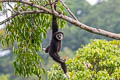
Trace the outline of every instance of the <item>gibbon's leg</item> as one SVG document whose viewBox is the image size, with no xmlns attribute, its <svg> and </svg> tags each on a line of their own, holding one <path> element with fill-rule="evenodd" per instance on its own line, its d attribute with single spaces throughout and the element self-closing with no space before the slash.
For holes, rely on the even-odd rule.
<svg viewBox="0 0 120 80">
<path fill-rule="evenodd" d="M 54 54 L 50 56 L 54 59 L 52 60 L 54 60 L 59 63 L 60 63 L 61 67 L 63 70 L 67 78 L 70 79 L 70 77 L 68 73 L 67 72 L 67 68 L 65 62 L 65 60 L 62 60 L 58 54 Z"/>
<path fill-rule="evenodd" d="M 54 60 L 59 63 L 60 63 L 61 66 L 65 74 L 66 72 L 67 74 L 67 68 L 65 62 L 65 60 L 62 60 L 58 54 L 54 54 L 50 56 L 54 59 L 52 60 Z"/>
<path fill-rule="evenodd" d="M 62 62 L 65 62 L 67 60 L 62 58 L 57 54 L 54 54 L 59 57 Z"/>
</svg>

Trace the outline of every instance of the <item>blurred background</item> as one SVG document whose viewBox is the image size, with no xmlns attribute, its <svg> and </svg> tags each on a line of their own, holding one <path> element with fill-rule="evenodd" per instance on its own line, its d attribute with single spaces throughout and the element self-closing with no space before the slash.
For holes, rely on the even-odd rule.
<svg viewBox="0 0 120 80">
<path fill-rule="evenodd" d="M 89 26 L 90 26 L 94 27 L 99 28 L 113 32 L 118 33 L 120 29 L 120 0 L 65 0 L 65 2 L 75 15 L 76 15 L 80 22 L 81 22 Z M 66 58 L 68 57 L 72 58 L 75 56 L 75 52 L 77 49 L 82 47 L 82 45 L 89 43 L 91 39 L 102 39 L 113 40 L 109 38 L 108 38 L 98 35 L 90 33 L 74 26 L 68 23 L 68 27 L 67 25 L 64 29 L 61 30 L 64 32 L 65 36 L 63 42 L 63 47 L 61 53 L 60 51 L 60 55 Z M 12 63 L 14 59 L 14 57 L 12 49 L 10 48 L 6 50 L 2 49 L 0 44 L 0 80 L 36 80 L 36 77 L 34 76 L 26 78 L 20 78 L 15 75 L 14 74 L 14 68 L 12 67 Z M 43 52 L 39 52 L 39 53 L 45 61 L 45 63 L 43 63 L 48 70 L 54 62 L 49 56 L 48 54 L 44 54 Z M 49 33 L 47 39 L 43 41 L 43 47 L 47 47 L 50 41 L 50 36 Z M 6 10 L 0 12 L 0 21 L 1 21 L 5 18 L 5 14 Z M 3 29 L 5 26 L 5 24 L 1 25 L 0 26 L 0 34 L 3 34 Z M 7 6 L 6 4 L 5 8 Z M 0 38 L 2 38 L 1 35 Z M 10 14 L 9 12 L 8 14 Z M 8 16 L 9 18 L 9 15 Z"/>
</svg>

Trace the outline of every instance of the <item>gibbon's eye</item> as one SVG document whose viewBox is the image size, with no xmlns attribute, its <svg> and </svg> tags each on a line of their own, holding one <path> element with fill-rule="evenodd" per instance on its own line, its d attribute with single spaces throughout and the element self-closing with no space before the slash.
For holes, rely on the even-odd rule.
<svg viewBox="0 0 120 80">
<path fill-rule="evenodd" d="M 56 35 L 57 40 L 63 40 L 63 34 L 60 33 Z"/>
</svg>

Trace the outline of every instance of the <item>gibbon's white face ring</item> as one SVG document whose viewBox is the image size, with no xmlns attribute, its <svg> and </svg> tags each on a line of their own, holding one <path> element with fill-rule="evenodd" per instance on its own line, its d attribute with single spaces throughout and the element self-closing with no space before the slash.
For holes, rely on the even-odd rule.
<svg viewBox="0 0 120 80">
<path fill-rule="evenodd" d="M 63 40 L 63 34 L 62 33 L 58 33 L 57 35 L 56 33 L 56 39 L 59 40 Z"/>
</svg>

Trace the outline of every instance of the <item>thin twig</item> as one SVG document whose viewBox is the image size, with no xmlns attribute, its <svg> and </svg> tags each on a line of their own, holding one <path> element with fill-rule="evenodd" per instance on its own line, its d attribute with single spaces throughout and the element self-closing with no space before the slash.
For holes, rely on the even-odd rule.
<svg viewBox="0 0 120 80">
<path fill-rule="evenodd" d="M 8 1 L 8 5 L 16 14 L 17 10 L 16 12 L 11 5 L 10 5 Z"/>
<path fill-rule="evenodd" d="M 55 7 L 51 6 L 55 4 L 52 4 L 51 0 L 48 0 L 52 11 L 54 14 L 54 8 Z"/>
<path fill-rule="evenodd" d="M 0 22 L 0 26 L 1 25 L 5 23 L 15 17 L 19 15 L 19 13 L 17 13 L 13 15 L 4 20 Z"/>
<path fill-rule="evenodd" d="M 62 0 L 60 0 L 60 1 L 70 14 L 74 19 L 78 21 L 77 17 L 72 13 L 72 12 Z"/>
<path fill-rule="evenodd" d="M 0 26 L 1 25 L 16 17 L 17 16 L 25 14 L 31 14 L 44 13 L 48 13 L 42 10 L 37 10 L 39 11 L 29 11 L 17 12 L 11 16 L 4 20 L 0 22 Z"/>
<path fill-rule="evenodd" d="M 55 3 L 53 1 L 50 5 L 50 3 L 44 5 L 44 7 L 46 7 Z"/>
</svg>

